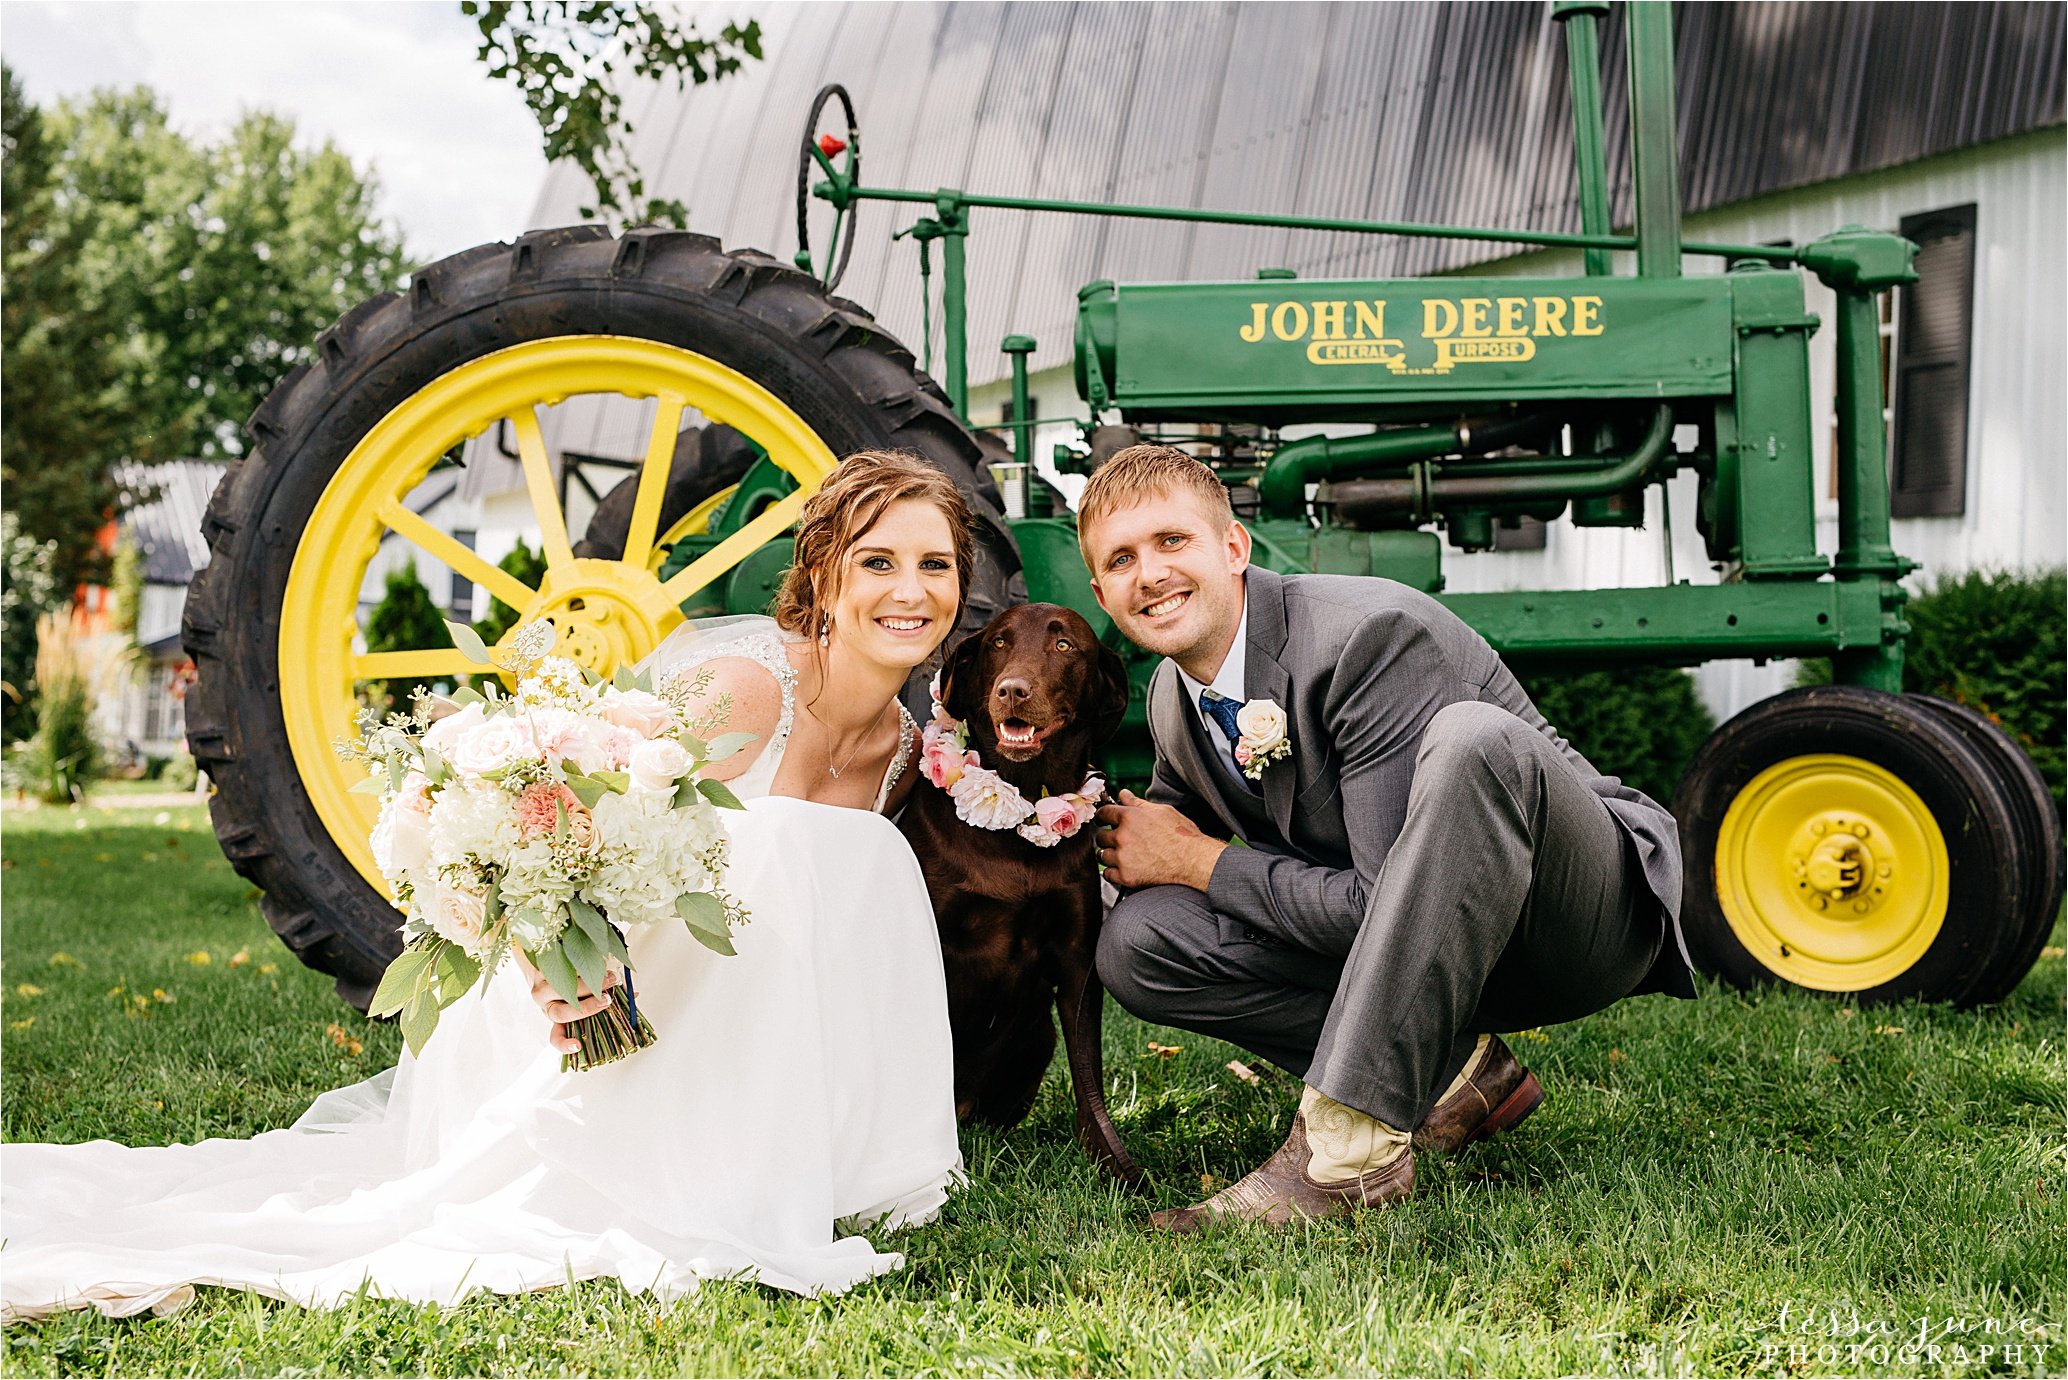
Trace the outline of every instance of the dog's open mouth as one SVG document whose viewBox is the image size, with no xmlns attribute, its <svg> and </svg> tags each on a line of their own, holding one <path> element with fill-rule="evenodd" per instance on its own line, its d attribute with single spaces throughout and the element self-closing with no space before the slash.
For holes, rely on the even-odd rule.
<svg viewBox="0 0 2068 1380">
<path fill-rule="evenodd" d="M 1001 754 L 1014 761 L 1025 761 L 1037 755 L 1050 737 L 1067 723 L 1067 719 L 1037 725 L 1015 716 L 992 721 Z"/>
</svg>

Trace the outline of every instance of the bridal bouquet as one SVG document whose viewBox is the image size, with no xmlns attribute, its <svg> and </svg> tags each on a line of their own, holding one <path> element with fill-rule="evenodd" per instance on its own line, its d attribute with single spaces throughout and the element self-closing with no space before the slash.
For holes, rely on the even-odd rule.
<svg viewBox="0 0 2068 1380">
<path fill-rule="evenodd" d="M 708 947 L 730 956 L 729 934 L 748 916 L 720 886 L 728 849 L 715 807 L 742 808 L 727 786 L 697 774 L 753 741 L 753 734 L 729 733 L 706 742 L 697 733 L 730 712 L 723 697 L 699 715 L 710 673 L 674 678 L 655 690 L 648 672 L 620 672 L 610 683 L 551 651 L 555 630 L 543 621 L 520 630 L 500 666 L 516 677 L 516 691 L 459 689 L 441 703 L 420 692 L 409 715 L 361 711 L 359 742 L 340 742 L 340 754 L 366 763 L 370 775 L 351 789 L 382 796 L 371 840 L 375 860 L 404 919 L 404 952 L 388 967 L 368 1009 L 373 1017 L 397 1013 L 409 1048 L 420 1053 L 445 1007 L 491 976 L 515 947 L 566 1001 L 576 1001 L 579 982 L 601 994 L 612 959 L 625 968 L 625 982 L 609 991 L 611 1007 L 568 1027 L 582 1048 L 563 1057 L 563 1069 L 587 1069 L 651 1045 L 655 1033 L 638 1008 L 621 927 L 679 919 Z M 470 628 L 449 622 L 455 643 L 480 664 L 491 664 L 488 650 Z"/>
</svg>

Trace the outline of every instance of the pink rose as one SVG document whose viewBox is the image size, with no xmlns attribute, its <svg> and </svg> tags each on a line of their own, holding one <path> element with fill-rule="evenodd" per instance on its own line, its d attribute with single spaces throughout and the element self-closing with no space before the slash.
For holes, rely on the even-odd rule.
<svg viewBox="0 0 2068 1380">
<path fill-rule="evenodd" d="M 922 753 L 922 772 L 933 785 L 944 790 L 952 789 L 961 779 L 967 767 L 978 765 L 977 753 L 963 751 L 949 735 L 937 732 L 931 727 L 925 732 Z"/>
<path fill-rule="evenodd" d="M 601 745 L 603 755 L 612 770 L 623 770 L 630 763 L 634 750 L 647 740 L 631 729 L 613 724 L 603 735 Z"/>
<path fill-rule="evenodd" d="M 1079 812 L 1073 796 L 1047 796 L 1035 802 L 1034 808 L 1039 824 L 1058 837 L 1067 837 L 1074 834 L 1082 825 L 1083 817 Z"/>
<path fill-rule="evenodd" d="M 1247 766 L 1252 758 L 1252 751 L 1246 743 L 1238 742 L 1233 748 L 1233 756 L 1238 765 Z"/>
</svg>

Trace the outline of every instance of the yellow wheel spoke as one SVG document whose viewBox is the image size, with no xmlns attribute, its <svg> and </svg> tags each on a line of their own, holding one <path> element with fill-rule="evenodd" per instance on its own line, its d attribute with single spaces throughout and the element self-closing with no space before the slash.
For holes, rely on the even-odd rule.
<svg viewBox="0 0 2068 1380">
<path fill-rule="evenodd" d="M 574 560 L 543 437 L 535 409 L 527 407 L 510 417 L 516 434 L 531 504 L 540 527 L 542 546 L 549 571 L 558 573 L 571 566 Z"/>
<path fill-rule="evenodd" d="M 664 583 L 663 592 L 672 604 L 678 604 L 736 565 L 754 550 L 786 529 L 795 519 L 809 495 L 801 488 L 770 506 L 740 529 Z"/>
<path fill-rule="evenodd" d="M 378 516 L 390 529 L 432 555 L 442 560 L 455 571 L 487 589 L 509 606 L 521 612 L 529 608 L 537 593 L 512 575 L 487 561 L 476 552 L 391 497 L 379 507 Z"/>
<path fill-rule="evenodd" d="M 656 413 L 643 466 L 638 478 L 634 507 L 620 561 L 637 569 L 646 566 L 654 543 L 684 409 L 684 401 L 680 397 L 664 396 L 657 399 Z"/>
<path fill-rule="evenodd" d="M 474 662 L 457 648 L 446 648 L 381 652 L 360 654 L 352 658 L 353 677 L 359 680 L 401 678 L 455 677 L 487 671 L 491 669 Z"/>
</svg>

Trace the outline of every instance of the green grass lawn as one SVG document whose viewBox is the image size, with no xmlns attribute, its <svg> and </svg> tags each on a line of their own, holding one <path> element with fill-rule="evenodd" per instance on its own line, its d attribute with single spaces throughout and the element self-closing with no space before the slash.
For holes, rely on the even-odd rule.
<svg viewBox="0 0 2068 1380">
<path fill-rule="evenodd" d="M 934 1225 L 897 1235 L 910 1267 L 840 1298 L 812 1301 L 730 1283 L 668 1307 L 597 1282 L 521 1298 L 480 1298 L 454 1310 L 369 1301 L 324 1314 L 217 1289 L 171 1319 L 114 1322 L 78 1313 L 4 1333 L 4 1374 L 178 1375 L 639 1374 L 2060 1374 L 2064 1356 L 2063 963 L 2058 932 L 2047 957 L 2002 1007 L 1974 1014 L 1921 1006 L 1858 1010 L 1840 1001 L 1708 989 L 1695 1003 L 1645 997 L 1588 1020 L 1511 1039 L 1550 1091 L 1544 1108 L 1514 1135 L 1448 1159 L 1423 1156 L 1410 1205 L 1278 1234 L 1246 1228 L 1186 1242 L 1151 1238 L 1142 1218 L 1254 1167 L 1282 1138 L 1298 1085 L 1264 1066 L 1255 1087 L 1226 1071 L 1237 1050 L 1110 1014 L 1107 1061 L 1114 1115 L 1156 1185 L 1145 1198 L 1116 1191 L 1093 1174 L 1071 1143 L 1069 1097 L 1058 1069 L 1021 1129 L 965 1135 L 971 1181 Z M 372 1074 L 397 1056 L 395 1030 L 366 1024 L 274 940 L 196 809 L 104 811 L 11 812 L 6 821 L 0 1119 L 7 1140 L 169 1142 L 283 1126 L 320 1090 Z M 1896 1348 L 1923 1335 L 1938 1352 Z"/>
</svg>

